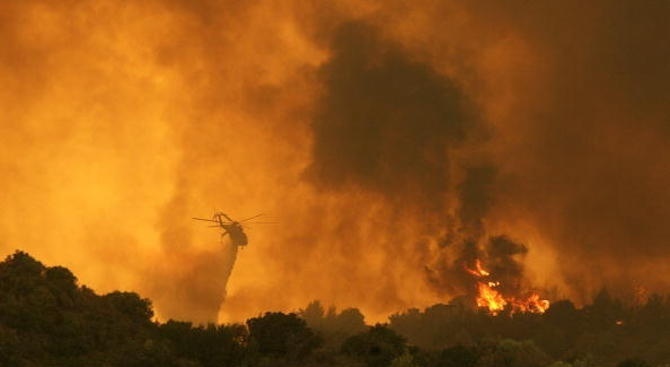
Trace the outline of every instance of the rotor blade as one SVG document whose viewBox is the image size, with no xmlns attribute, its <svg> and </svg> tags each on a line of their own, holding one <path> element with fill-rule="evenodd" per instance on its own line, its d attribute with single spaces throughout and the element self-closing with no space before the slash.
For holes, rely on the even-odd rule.
<svg viewBox="0 0 670 367">
<path fill-rule="evenodd" d="M 218 223 L 218 221 L 210 219 L 200 218 L 193 217 L 192 219 L 196 220 L 205 221 L 213 222 Z"/>
<path fill-rule="evenodd" d="M 245 224 L 278 224 L 278 222 L 248 222 Z"/>
<path fill-rule="evenodd" d="M 246 218 L 239 221 L 240 223 L 243 222 L 259 217 L 263 215 L 264 215 L 264 213 L 260 213 L 260 214 L 255 215 L 251 217 Z"/>
</svg>

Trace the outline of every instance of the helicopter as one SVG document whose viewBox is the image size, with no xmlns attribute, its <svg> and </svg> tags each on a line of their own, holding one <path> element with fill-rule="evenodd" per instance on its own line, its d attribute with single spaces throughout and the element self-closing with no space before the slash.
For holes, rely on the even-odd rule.
<svg viewBox="0 0 670 367">
<path fill-rule="evenodd" d="M 255 219 L 263 215 L 262 213 L 243 219 L 239 221 L 235 221 L 226 214 L 222 212 L 216 212 L 211 219 L 194 217 L 191 219 L 216 223 L 216 225 L 212 225 L 209 227 L 214 227 L 221 228 L 223 231 L 221 235 L 221 241 L 226 235 L 230 236 L 232 244 L 236 246 L 246 246 L 248 243 L 248 238 L 245 232 L 242 223 Z M 254 222 L 254 224 L 270 224 L 273 222 Z"/>
</svg>

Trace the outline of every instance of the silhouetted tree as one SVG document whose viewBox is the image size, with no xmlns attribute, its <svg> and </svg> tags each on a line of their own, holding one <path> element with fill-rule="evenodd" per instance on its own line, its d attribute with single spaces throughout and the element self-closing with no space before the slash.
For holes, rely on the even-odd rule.
<svg viewBox="0 0 670 367">
<path fill-rule="evenodd" d="M 384 325 L 378 324 L 369 329 L 368 331 L 348 338 L 342 345 L 342 352 L 364 363 L 369 367 L 387 367 L 396 358 L 403 354 L 406 348 L 405 339 Z"/>
<path fill-rule="evenodd" d="M 358 309 L 352 308 L 345 309 L 338 313 L 334 307 L 330 307 L 326 312 L 319 301 L 313 301 L 304 310 L 299 311 L 299 316 L 307 322 L 308 326 L 322 336 L 326 347 L 334 349 L 339 349 L 343 341 L 350 336 L 363 332 L 367 329 L 364 321 L 364 317 Z"/>
<path fill-rule="evenodd" d="M 488 343 L 483 345 L 480 349 L 480 355 L 477 366 L 482 367 L 539 367 L 547 365 L 552 360 L 531 341 L 518 341 L 509 339 L 505 339 L 493 344 Z"/>
<path fill-rule="evenodd" d="M 171 320 L 159 327 L 160 335 L 166 339 L 177 357 L 187 360 L 197 361 L 201 367 L 228 366 L 240 365 L 243 361 L 245 344 L 248 337 L 246 328 L 242 325 L 211 325 L 194 327 L 190 322 L 182 322 Z"/>
<path fill-rule="evenodd" d="M 294 313 L 286 314 L 279 312 L 269 312 L 261 317 L 253 318 L 247 320 L 250 342 L 256 345 L 260 354 L 264 356 L 277 357 L 285 358 L 292 361 L 299 361 L 303 359 L 322 343 L 320 338 L 309 328 L 304 320 L 300 318 Z"/>
<path fill-rule="evenodd" d="M 78 285 L 76 277 L 66 268 L 58 266 L 48 267 L 20 250 L 0 262 L 0 366 L 59 366 L 188 367 L 241 366 L 398 367 L 540 367 L 588 367 L 613 366 L 628 367 L 645 367 L 670 362 L 670 304 L 667 297 L 652 295 L 645 303 L 626 306 L 603 290 L 594 299 L 593 304 L 578 309 L 569 301 L 556 301 L 545 314 L 500 314 L 496 316 L 453 304 L 432 306 L 423 310 L 413 309 L 390 316 L 391 324 L 365 327 L 363 315 L 356 309 L 346 309 L 338 313 L 334 306 L 326 310 L 315 301 L 299 314 L 270 313 L 248 320 L 247 324 L 195 326 L 189 322 L 169 321 L 163 324 L 152 321 L 153 313 L 150 301 L 132 292 L 113 292 L 100 296 L 87 287 Z M 321 349 L 321 339 L 307 324 L 312 326 L 329 342 Z M 629 356 L 641 356 L 646 359 L 623 359 Z"/>
</svg>

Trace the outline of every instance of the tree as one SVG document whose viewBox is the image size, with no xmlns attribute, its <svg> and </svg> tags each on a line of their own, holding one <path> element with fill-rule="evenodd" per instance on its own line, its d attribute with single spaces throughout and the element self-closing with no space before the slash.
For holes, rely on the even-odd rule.
<svg viewBox="0 0 670 367">
<path fill-rule="evenodd" d="M 540 367 L 545 366 L 550 362 L 550 358 L 531 341 L 518 341 L 510 339 L 505 339 L 493 344 L 484 344 L 480 349 L 481 356 L 477 364 L 480 367 Z"/>
<path fill-rule="evenodd" d="M 342 352 L 350 356 L 359 361 L 363 362 L 369 367 L 388 367 L 392 361 L 402 355 L 406 349 L 405 339 L 386 326 L 387 325 L 377 324 L 366 332 L 355 335 L 345 340 L 342 346 Z"/>
<path fill-rule="evenodd" d="M 252 343 L 258 348 L 258 352 L 263 356 L 278 357 L 293 361 L 298 361 L 303 359 L 322 343 L 320 338 L 309 328 L 304 320 L 300 318 L 294 313 L 286 314 L 279 312 L 269 312 L 261 317 L 253 318 L 247 320 L 250 343 Z"/>
<path fill-rule="evenodd" d="M 474 367 L 479 359 L 479 356 L 474 348 L 460 345 L 442 350 L 439 356 L 437 365 L 441 367 Z"/>
<path fill-rule="evenodd" d="M 248 337 L 246 328 L 242 325 L 211 325 L 194 327 L 190 322 L 182 322 L 170 320 L 164 324 L 159 326 L 160 336 L 166 339 L 177 357 L 187 360 L 196 361 L 203 367 L 226 366 L 239 365 L 244 357 L 244 344 Z"/>
<path fill-rule="evenodd" d="M 103 299 L 107 302 L 118 312 L 133 321 L 141 323 L 151 322 L 151 318 L 153 317 L 153 312 L 150 300 L 141 298 L 138 294 L 131 292 L 123 292 L 115 291 L 103 296 Z"/>
<path fill-rule="evenodd" d="M 318 333 L 323 337 L 325 346 L 334 349 L 339 349 L 343 341 L 350 336 L 363 332 L 367 329 L 364 320 L 364 316 L 358 309 L 352 308 L 345 309 L 338 313 L 335 307 L 330 307 L 327 312 L 318 300 L 309 304 L 305 309 L 300 311 L 299 315 L 307 322 L 308 326 Z"/>
<path fill-rule="evenodd" d="M 390 367 L 417 367 L 417 365 L 415 361 L 413 356 L 406 350 L 403 354 L 396 358 L 391 361 Z"/>
</svg>

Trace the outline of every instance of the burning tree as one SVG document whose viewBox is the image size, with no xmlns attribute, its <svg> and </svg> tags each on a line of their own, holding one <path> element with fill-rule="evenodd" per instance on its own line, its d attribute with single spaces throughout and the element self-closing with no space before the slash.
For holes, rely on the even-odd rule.
<svg viewBox="0 0 670 367">
<path fill-rule="evenodd" d="M 469 264 L 464 262 L 464 270 L 474 279 L 476 288 L 475 300 L 477 307 L 484 308 L 494 315 L 507 309 L 512 313 L 522 312 L 537 313 L 543 313 L 549 308 L 550 302 L 544 298 L 543 300 L 537 292 L 522 289 L 522 283 L 523 267 L 514 256 L 519 255 L 524 255 L 527 251 L 526 247 L 509 240 L 505 237 L 500 236 L 491 238 L 484 254 L 490 260 L 492 268 L 487 270 L 478 256 Z"/>
</svg>

